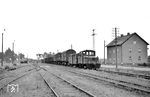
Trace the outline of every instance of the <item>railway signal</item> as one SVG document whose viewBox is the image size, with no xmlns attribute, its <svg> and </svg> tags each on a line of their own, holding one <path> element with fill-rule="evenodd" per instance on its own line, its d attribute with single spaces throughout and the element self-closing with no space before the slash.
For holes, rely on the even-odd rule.
<svg viewBox="0 0 150 97">
<path fill-rule="evenodd" d="M 104 66 L 105 64 L 105 39 L 104 41 Z"/>
<path fill-rule="evenodd" d="M 39 63 L 40 59 L 42 56 L 42 54 L 36 54 L 37 58 L 37 63 Z"/>
<path fill-rule="evenodd" d="M 93 49 L 95 52 L 95 35 L 97 34 L 94 33 L 95 29 L 91 30 L 93 31 L 93 35 L 92 33 L 93 39 Z"/>
</svg>

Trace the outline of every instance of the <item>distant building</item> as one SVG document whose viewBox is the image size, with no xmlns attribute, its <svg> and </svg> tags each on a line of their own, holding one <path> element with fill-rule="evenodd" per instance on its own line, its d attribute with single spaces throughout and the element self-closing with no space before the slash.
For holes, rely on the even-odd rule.
<svg viewBox="0 0 150 97">
<path fill-rule="evenodd" d="M 127 35 L 123 35 L 123 34 L 119 37 L 117 39 L 117 63 L 120 64 L 134 64 L 143 63 L 147 63 L 147 45 L 150 45 L 147 42 L 136 33 L 131 33 L 133 34 L 128 33 Z M 107 45 L 107 62 L 111 64 L 115 64 L 116 62 L 116 58 L 115 39 Z"/>
</svg>

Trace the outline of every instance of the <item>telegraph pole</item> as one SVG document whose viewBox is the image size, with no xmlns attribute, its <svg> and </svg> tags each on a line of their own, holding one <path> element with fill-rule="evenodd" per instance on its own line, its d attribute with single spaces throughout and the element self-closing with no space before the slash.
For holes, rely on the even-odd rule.
<svg viewBox="0 0 150 97">
<path fill-rule="evenodd" d="M 116 70 L 118 68 L 117 59 L 117 29 L 119 29 L 115 27 L 115 45 L 116 57 Z"/>
<path fill-rule="evenodd" d="M 15 39 L 14 42 L 12 44 L 12 50 L 14 53 L 14 45 Z"/>
<path fill-rule="evenodd" d="M 28 53 L 27 55 L 27 64 L 28 62 Z"/>
<path fill-rule="evenodd" d="M 35 54 L 37 55 L 37 59 L 38 59 L 37 63 L 40 63 L 40 59 L 42 55 L 43 54 Z"/>
<path fill-rule="evenodd" d="M 14 42 L 12 44 L 12 49 L 13 53 L 12 64 L 14 63 L 15 57 L 14 47 L 15 39 Z"/>
<path fill-rule="evenodd" d="M 3 58 L 4 60 L 3 55 L 3 32 L 2 34 L 2 55 L 1 66 L 3 66 Z M 5 29 L 4 30 L 5 32 Z"/>
<path fill-rule="evenodd" d="M 116 32 L 119 32 L 118 29 L 120 29 L 116 27 L 114 28 L 113 29 L 113 30 L 115 33 L 112 34 L 115 34 L 115 40 L 114 38 L 115 46 L 115 55 L 116 61 L 115 59 L 116 66 L 116 70 L 118 68 L 118 64 L 117 53 L 117 38 L 118 36 L 116 35 L 120 34 Z"/>
<path fill-rule="evenodd" d="M 95 29 L 91 30 L 93 31 L 93 35 L 92 33 L 93 39 L 93 49 L 95 52 L 95 35 L 97 34 L 94 33 Z"/>
<path fill-rule="evenodd" d="M 104 41 L 104 66 L 105 64 L 105 39 Z"/>
</svg>

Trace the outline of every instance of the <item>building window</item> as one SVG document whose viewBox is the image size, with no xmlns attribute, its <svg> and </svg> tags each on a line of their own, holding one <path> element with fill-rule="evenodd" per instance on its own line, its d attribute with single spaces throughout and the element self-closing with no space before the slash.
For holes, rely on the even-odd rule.
<svg viewBox="0 0 150 97">
<path fill-rule="evenodd" d="M 129 56 L 129 60 L 132 60 L 132 58 L 133 57 Z"/>
<path fill-rule="evenodd" d="M 129 50 L 129 53 L 133 52 L 132 51 L 131 47 Z"/>
<path fill-rule="evenodd" d="M 139 55 L 138 60 L 141 61 L 141 56 L 140 57 Z"/>
<path fill-rule="evenodd" d="M 85 54 L 85 52 L 82 53 Z"/>
<path fill-rule="evenodd" d="M 139 53 L 141 53 L 141 49 L 139 47 L 138 52 Z"/>
<path fill-rule="evenodd" d="M 136 41 L 133 41 L 133 44 L 136 44 Z"/>
</svg>

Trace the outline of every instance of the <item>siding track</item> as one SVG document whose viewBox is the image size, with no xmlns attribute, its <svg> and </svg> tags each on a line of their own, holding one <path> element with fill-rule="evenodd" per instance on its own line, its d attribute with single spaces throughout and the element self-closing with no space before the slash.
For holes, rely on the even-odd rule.
<svg viewBox="0 0 150 97">
<path fill-rule="evenodd" d="M 36 71 L 33 71 L 36 69 L 34 68 L 30 69 L 29 70 L 17 75 L 14 77 L 6 77 L 0 80 L 0 91 L 9 84 L 21 78 L 23 78 L 23 77 L 28 75 Z"/>
<path fill-rule="evenodd" d="M 100 70 L 98 71 L 103 71 L 108 73 L 112 73 L 120 75 L 130 76 L 133 77 L 137 77 L 145 79 L 150 80 L 150 75 L 146 74 L 148 75 L 144 74 L 140 74 L 134 73 L 120 72 L 118 71 L 104 70 Z"/>
<path fill-rule="evenodd" d="M 72 93 L 76 93 L 73 95 L 82 95 L 80 96 L 71 96 L 72 97 L 99 97 L 93 94 L 89 92 L 91 91 L 87 91 L 81 87 L 79 85 L 72 82 L 64 78 L 63 78 L 60 76 L 53 73 L 52 73 L 46 69 L 41 67 L 48 75 L 49 73 L 54 80 L 54 76 L 57 80 L 60 80 L 57 82 L 61 82 L 61 85 L 60 86 L 64 85 L 65 88 L 63 89 L 66 90 L 64 89 L 69 90 L 71 91 L 72 89 Z M 66 95 L 61 94 L 63 95 L 60 94 L 62 93 L 57 93 L 57 88 L 55 94 L 56 92 L 59 96 L 56 97 L 67 97 L 65 96 L 70 97 L 70 96 Z M 42 78 L 46 81 L 45 82 L 50 88 L 54 86 L 49 85 L 52 84 L 47 81 L 46 80 L 44 77 Z M 67 86 L 68 89 L 66 89 Z M 41 75 L 42 77 L 42 74 Z M 55 92 L 55 89 L 54 90 Z"/>
<path fill-rule="evenodd" d="M 41 77 L 46 85 L 52 92 L 53 94 L 52 93 L 53 96 L 51 97 L 60 97 L 57 93 L 52 87 L 45 79 L 43 75 L 39 72 L 38 71 L 41 69 L 36 69 L 36 70 Z M 42 67 L 42 69 L 43 69 L 43 68 Z"/>
<path fill-rule="evenodd" d="M 117 87 L 124 88 L 128 90 L 136 91 L 141 92 L 147 93 L 150 94 L 150 87 L 143 86 L 135 83 L 132 83 L 120 80 L 114 79 L 107 77 L 100 76 L 88 73 L 76 71 L 71 70 L 73 71 L 67 70 L 67 71 L 78 75 L 81 76 L 94 79 L 95 80 L 99 81 L 103 81 L 111 84 Z"/>
</svg>

